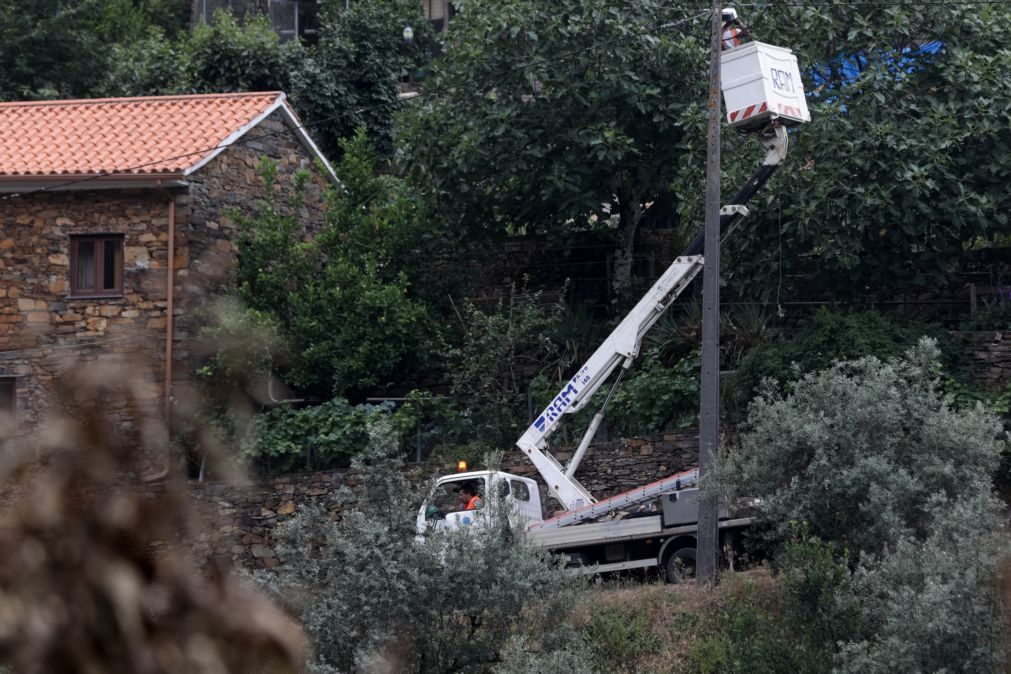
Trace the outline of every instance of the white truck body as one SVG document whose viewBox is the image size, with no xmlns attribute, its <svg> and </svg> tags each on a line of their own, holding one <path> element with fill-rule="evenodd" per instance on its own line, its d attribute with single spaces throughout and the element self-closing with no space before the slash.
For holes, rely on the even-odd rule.
<svg viewBox="0 0 1011 674">
<path fill-rule="evenodd" d="M 666 569 L 671 555 L 678 550 L 693 549 L 697 527 L 697 489 L 691 488 L 657 494 L 652 507 L 625 517 L 582 523 L 577 526 L 541 526 L 547 521 L 542 518 L 543 503 L 537 482 L 533 479 L 501 471 L 473 471 L 441 477 L 436 483 L 432 493 L 418 511 L 417 528 L 420 537 L 434 530 L 480 527 L 487 521 L 489 509 L 465 510 L 447 510 L 454 502 L 454 488 L 466 483 L 476 485 L 487 498 L 501 498 L 513 524 L 525 532 L 526 543 L 567 555 L 571 565 L 585 572 L 603 572 L 658 567 Z M 733 517 L 725 510 L 720 513 L 720 528 L 727 544 L 733 542 L 730 534 L 752 523 L 749 517 Z"/>
</svg>

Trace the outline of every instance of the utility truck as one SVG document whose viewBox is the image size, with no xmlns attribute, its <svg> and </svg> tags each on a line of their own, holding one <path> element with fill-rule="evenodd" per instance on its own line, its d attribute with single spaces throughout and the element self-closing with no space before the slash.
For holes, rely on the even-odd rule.
<svg viewBox="0 0 1011 674">
<path fill-rule="evenodd" d="M 549 493 L 565 510 L 549 517 L 536 480 L 500 471 L 472 471 L 441 477 L 417 515 L 417 531 L 422 536 L 435 529 L 481 526 L 482 510 L 467 508 L 466 499 L 457 498 L 459 490 L 501 498 L 525 531 L 525 542 L 567 555 L 570 565 L 598 572 L 660 567 L 672 583 L 694 573 L 698 511 L 699 468 L 693 468 L 598 501 L 574 476 L 602 421 L 610 398 L 639 353 L 645 334 L 703 269 L 704 238 L 700 235 L 673 263 L 566 384 L 516 443 L 536 468 Z M 724 14 L 725 49 L 722 53 L 723 89 L 729 125 L 755 138 L 767 151 L 763 162 L 720 213 L 721 232 L 729 233 L 748 212 L 746 204 L 765 184 L 788 155 L 788 129 L 810 120 L 796 59 L 789 50 L 757 42 L 740 43 L 741 30 L 732 9 Z M 582 410 L 613 374 L 613 381 L 601 407 L 588 426 L 569 462 L 564 467 L 547 451 L 549 440 L 566 416 Z M 732 553 L 737 535 L 753 521 L 747 514 L 722 509 L 719 515 L 721 549 Z"/>
</svg>

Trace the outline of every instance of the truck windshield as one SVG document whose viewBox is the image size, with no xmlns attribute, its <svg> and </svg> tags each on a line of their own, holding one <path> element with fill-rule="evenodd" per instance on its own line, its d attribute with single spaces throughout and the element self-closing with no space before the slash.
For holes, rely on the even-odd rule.
<svg viewBox="0 0 1011 674">
<path fill-rule="evenodd" d="M 475 509 L 481 507 L 484 494 L 483 484 L 481 480 L 475 480 L 471 479 L 444 483 L 437 486 L 430 503 L 443 513 Z"/>
</svg>

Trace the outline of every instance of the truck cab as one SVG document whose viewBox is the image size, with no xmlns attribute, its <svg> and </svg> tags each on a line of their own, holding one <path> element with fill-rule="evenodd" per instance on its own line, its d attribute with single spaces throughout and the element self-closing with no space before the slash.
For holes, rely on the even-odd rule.
<svg viewBox="0 0 1011 674">
<path fill-rule="evenodd" d="M 487 470 L 458 473 L 439 478 L 428 497 L 420 507 L 416 522 L 417 534 L 422 535 L 437 529 L 454 529 L 472 526 L 480 526 L 485 519 L 482 514 L 492 498 L 501 499 L 508 509 L 511 522 L 525 528 L 529 523 L 542 521 L 542 502 L 536 480 L 504 472 Z M 479 500 L 474 504 L 469 497 L 468 488 L 474 488 Z M 471 509 L 468 505 L 477 505 Z"/>
</svg>

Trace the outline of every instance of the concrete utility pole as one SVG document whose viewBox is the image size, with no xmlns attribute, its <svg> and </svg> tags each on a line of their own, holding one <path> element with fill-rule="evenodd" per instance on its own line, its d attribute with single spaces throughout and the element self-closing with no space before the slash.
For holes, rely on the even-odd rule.
<svg viewBox="0 0 1011 674">
<path fill-rule="evenodd" d="M 721 70 L 720 65 L 722 21 L 722 4 L 720 0 L 713 0 L 712 17 L 710 84 L 708 106 L 707 173 L 706 185 L 703 296 L 701 394 L 699 459 L 701 476 L 705 476 L 712 467 L 719 440 L 719 311 L 720 241 L 720 180 Z M 711 585 L 715 585 L 718 536 L 718 505 L 716 497 L 707 497 L 699 503 L 696 570 L 699 581 Z"/>
</svg>

